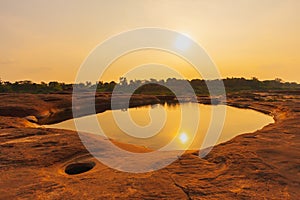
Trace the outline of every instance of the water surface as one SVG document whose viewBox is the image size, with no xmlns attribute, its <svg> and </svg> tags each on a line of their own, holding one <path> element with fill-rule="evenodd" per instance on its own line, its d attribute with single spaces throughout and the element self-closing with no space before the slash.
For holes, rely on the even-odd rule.
<svg viewBox="0 0 300 200">
<path fill-rule="evenodd" d="M 225 106 L 227 110 L 224 126 L 217 143 L 224 142 L 240 134 L 253 132 L 269 124 L 274 122 L 273 117 L 248 109 L 243 109 L 222 105 L 205 105 L 194 103 L 186 103 L 181 106 L 179 104 L 167 105 L 169 104 L 159 105 L 155 105 L 132 108 L 125 110 L 106 111 L 98 114 L 96 116 L 101 127 L 103 131 L 99 131 L 98 127 L 94 127 L 92 119 L 93 115 L 76 118 L 86 125 L 80 131 L 103 135 L 123 143 L 128 143 L 147 147 L 153 149 L 158 149 L 164 147 L 171 141 L 173 141 L 172 145 L 166 150 L 198 149 L 207 147 L 215 144 L 210 144 L 202 145 L 210 123 L 213 108 L 222 110 Z M 194 139 L 192 131 L 188 125 L 184 125 L 180 126 L 181 120 L 182 109 L 184 109 L 193 124 L 195 110 L 199 109 L 199 120 Z M 126 130 L 121 130 L 116 123 L 114 119 L 113 112 L 119 119 L 128 119 L 128 114 L 134 122 L 141 128 L 145 131 L 136 132 L 129 122 L 127 127 L 125 122 Z M 74 123 L 74 119 L 70 119 L 56 124 L 45 126 L 48 128 L 54 128 L 76 130 Z"/>
</svg>

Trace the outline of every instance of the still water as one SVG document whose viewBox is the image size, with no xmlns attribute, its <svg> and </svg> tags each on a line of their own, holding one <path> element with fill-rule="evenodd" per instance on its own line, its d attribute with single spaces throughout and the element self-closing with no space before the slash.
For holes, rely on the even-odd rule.
<svg viewBox="0 0 300 200">
<path fill-rule="evenodd" d="M 110 110 L 99 114 L 86 116 L 76 119 L 83 126 L 77 131 L 80 131 L 102 135 L 123 143 L 128 143 L 147 147 L 154 150 L 159 149 L 163 147 L 168 146 L 167 150 L 198 149 L 221 143 L 226 141 L 240 134 L 253 132 L 269 124 L 274 122 L 273 117 L 248 109 L 241 109 L 223 105 L 205 105 L 194 103 L 185 103 L 181 105 L 175 104 L 153 105 L 127 109 L 128 110 Z M 224 125 L 216 142 L 211 144 L 209 143 L 203 144 L 206 135 L 211 122 L 212 112 L 213 107 L 217 111 L 226 109 L 226 115 Z M 56 124 L 44 126 L 48 128 L 55 128 L 72 130 L 76 130 L 73 118 Z M 99 129 L 99 126 L 95 126 L 92 119 L 97 119 L 102 130 Z M 184 112 L 185 123 L 181 120 Z M 195 110 L 198 110 L 197 115 L 195 117 Z M 219 134 L 213 132 L 210 134 Z M 191 128 L 192 126 L 197 128 Z"/>
</svg>

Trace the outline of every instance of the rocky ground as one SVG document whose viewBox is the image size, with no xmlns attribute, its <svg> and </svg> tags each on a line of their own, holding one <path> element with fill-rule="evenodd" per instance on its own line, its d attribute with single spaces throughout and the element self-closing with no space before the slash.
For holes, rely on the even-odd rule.
<svg viewBox="0 0 300 200">
<path fill-rule="evenodd" d="M 82 144 L 77 133 L 71 131 L 43 128 L 38 125 L 58 122 L 72 117 L 71 107 L 72 103 L 70 94 L 53 94 L 43 95 L 21 94 L 0 94 L 0 199 L 299 199 L 300 193 L 300 100 L 299 92 L 261 92 L 257 93 L 240 93 L 228 95 L 227 104 L 231 106 L 254 109 L 274 116 L 275 122 L 254 133 L 243 134 L 217 146 L 204 158 L 199 158 L 198 152 L 187 152 L 176 161 L 167 167 L 158 171 L 140 174 L 126 173 L 111 169 L 101 163 L 92 157 Z M 130 106 L 159 103 L 162 97 L 148 96 L 133 96 Z M 96 98 L 96 112 L 102 112 L 110 108 L 109 104 L 110 94 L 98 94 Z M 117 144 L 125 149 L 136 152 L 145 152 L 149 150 L 140 147 L 123 144 Z M 207 104 L 207 98 L 199 97 L 198 102 Z M 100 139 L 98 144 L 105 146 L 108 141 Z M 124 104 L 120 95 L 120 105 Z"/>
</svg>

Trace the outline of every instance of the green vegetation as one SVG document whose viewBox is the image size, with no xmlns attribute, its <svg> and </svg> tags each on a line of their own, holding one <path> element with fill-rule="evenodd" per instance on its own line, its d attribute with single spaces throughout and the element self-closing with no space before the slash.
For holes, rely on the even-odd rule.
<svg viewBox="0 0 300 200">
<path fill-rule="evenodd" d="M 138 94 L 156 94 L 160 95 L 173 93 L 169 90 L 175 89 L 183 94 L 191 92 L 186 85 L 186 81 L 173 78 L 170 78 L 166 80 L 157 80 L 153 79 L 147 80 L 133 80 L 127 81 L 126 77 L 121 77 L 119 83 L 113 82 L 103 82 L 101 81 L 93 84 L 89 82 L 77 84 L 70 84 L 55 82 L 44 83 L 44 82 L 39 83 L 34 83 L 30 81 L 18 81 L 13 83 L 6 81 L 0 81 L 0 93 L 71 93 L 74 87 L 80 88 L 84 91 L 94 89 L 98 92 L 112 92 L 116 86 L 122 90 L 120 91 L 126 92 L 136 88 L 135 93 Z M 241 78 L 227 78 L 222 80 L 225 86 L 227 92 L 254 91 L 286 90 L 300 90 L 300 84 L 295 83 L 285 82 L 280 79 L 260 81 L 256 78 L 249 79 Z M 206 81 L 198 79 L 194 79 L 188 81 L 194 90 L 196 94 L 208 94 L 208 91 Z M 209 84 L 213 86 L 218 84 L 221 80 L 212 80 L 208 80 Z"/>
</svg>

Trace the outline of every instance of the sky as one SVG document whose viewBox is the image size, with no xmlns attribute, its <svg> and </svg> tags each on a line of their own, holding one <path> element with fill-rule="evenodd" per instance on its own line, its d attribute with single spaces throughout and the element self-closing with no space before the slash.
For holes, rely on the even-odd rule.
<svg viewBox="0 0 300 200">
<path fill-rule="evenodd" d="M 203 47 L 218 68 L 222 77 L 240 77 L 266 79 L 282 78 L 286 81 L 295 81 L 300 82 L 300 11 L 300 1 L 296 0 L 177 0 L 112 0 L 108 1 L 94 0 L 85 1 L 79 0 L 0 0 L 0 79 L 9 81 L 30 80 L 35 82 L 48 81 L 74 82 L 80 66 L 95 47 L 113 35 L 136 28 L 151 27 L 165 28 L 186 34 Z M 178 71 L 188 79 L 201 77 L 190 64 L 178 57 L 169 53 L 156 50 L 140 50 L 123 56 L 116 60 L 101 78 L 103 81 L 117 80 L 129 70 L 137 65 L 146 65 L 150 63 L 157 63 L 162 65 L 156 65 L 157 72 L 150 75 L 158 79 L 171 74 L 159 72 L 159 66 L 165 65 L 170 66 Z M 147 73 L 143 73 L 143 70 L 138 70 L 135 75 L 127 76 L 132 79 L 147 78 Z"/>
</svg>

